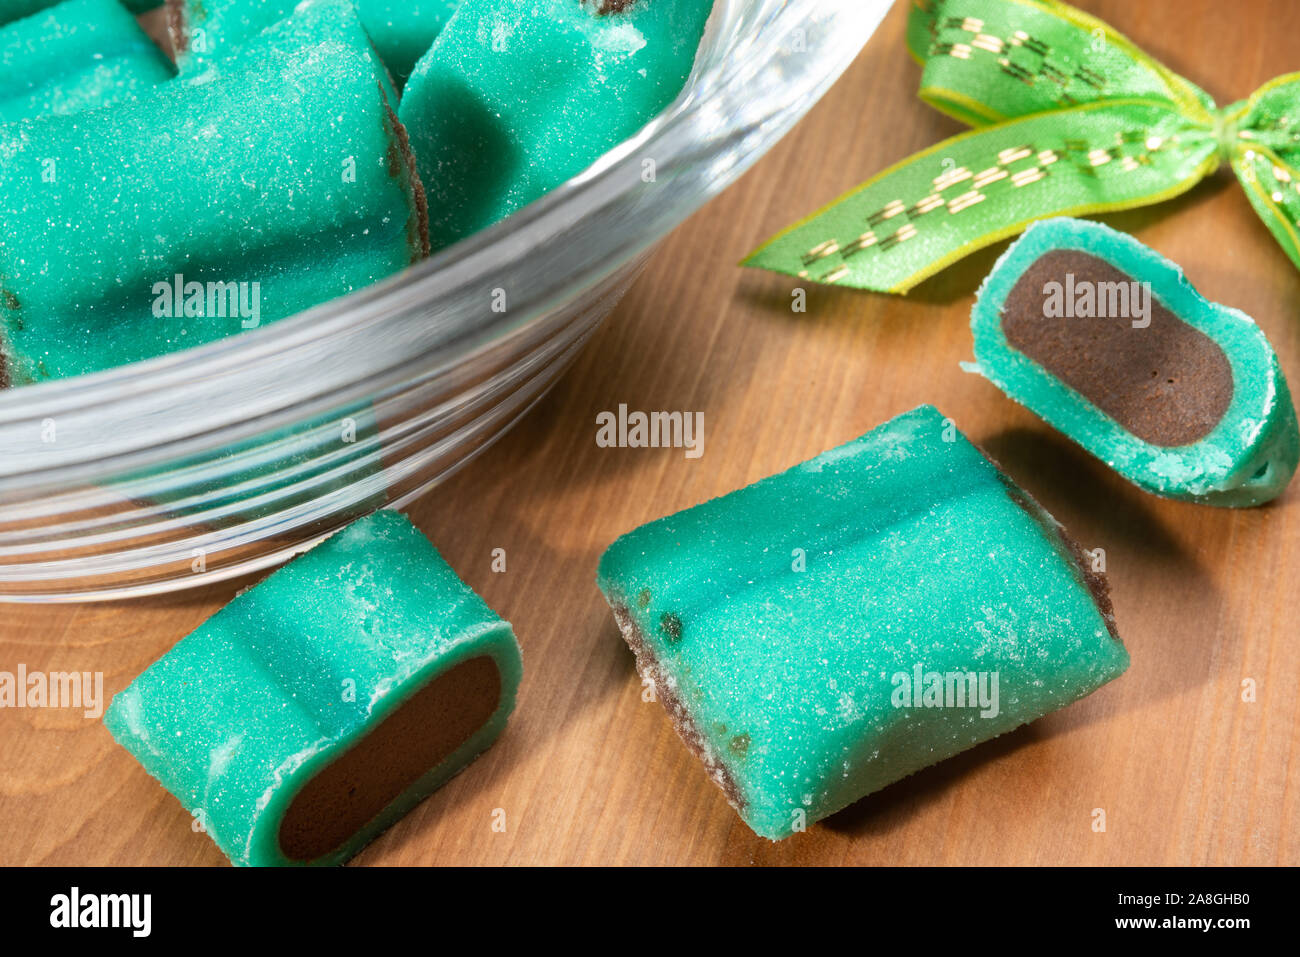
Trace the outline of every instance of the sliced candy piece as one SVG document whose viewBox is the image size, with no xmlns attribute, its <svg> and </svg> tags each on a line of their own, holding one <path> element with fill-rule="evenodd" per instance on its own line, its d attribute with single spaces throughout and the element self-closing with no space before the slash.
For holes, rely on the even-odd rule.
<svg viewBox="0 0 1300 957">
<path fill-rule="evenodd" d="M 233 53 L 251 36 L 293 13 L 298 0 L 169 0 L 169 30 L 178 53 L 178 63 L 183 74 L 197 72 L 213 61 Z M 442 28 L 454 12 L 459 0 L 354 0 L 359 17 L 381 58 L 398 81 L 405 81 L 416 62 L 431 46 Z"/>
<path fill-rule="evenodd" d="M 139 27 L 134 17 L 116 0 L 66 0 L 53 8 L 0 28 L 0 123 L 50 114 L 69 114 L 113 103 L 171 78 L 173 72 L 169 60 Z"/>
<path fill-rule="evenodd" d="M 194 815 L 232 863 L 242 865 L 333 864 L 345 861 L 480 754 L 499 736 L 513 707 L 521 670 L 519 650 L 510 627 L 461 581 L 418 530 L 397 512 L 381 511 L 355 523 L 233 600 L 116 696 L 103 719 L 115 738 Z"/>
<path fill-rule="evenodd" d="M 430 202 L 432 246 L 439 249 L 498 221 L 584 170 L 609 150 L 632 135 L 678 96 L 690 72 L 713 0 L 466 0 L 417 66 L 404 91 L 400 114 L 409 131 Z"/>
<path fill-rule="evenodd" d="M 1000 259 L 980 290 L 972 315 L 977 370 L 1004 391 L 1134 483 L 1157 495 L 1223 506 L 1252 506 L 1281 494 L 1300 462 L 1300 435 L 1288 386 L 1271 345 L 1253 320 L 1238 310 L 1206 301 L 1187 280 L 1179 267 L 1133 238 L 1096 222 L 1055 218 L 1033 225 Z"/>
<path fill-rule="evenodd" d="M 347 2 L 318 0 L 251 43 L 242 63 L 184 82 L 164 83 L 117 107 L 65 117 L 47 117 L 0 126 L 0 224 L 6 239 L 0 250 L 0 347 L 14 385 L 90 372 L 218 339 L 284 317 L 390 275 L 427 253 L 422 194 L 403 132 L 382 91 L 381 68 Z"/>
<path fill-rule="evenodd" d="M 597 580 L 639 665 L 683 737 L 748 825 L 759 835 L 776 840 L 914 772 L 1078 700 L 1124 672 L 1130 660 L 1116 633 L 1106 583 L 1048 514 L 991 463 L 931 406 L 900 416 L 856 440 L 754 485 L 644 526 L 614 542 L 601 559 Z"/>
</svg>

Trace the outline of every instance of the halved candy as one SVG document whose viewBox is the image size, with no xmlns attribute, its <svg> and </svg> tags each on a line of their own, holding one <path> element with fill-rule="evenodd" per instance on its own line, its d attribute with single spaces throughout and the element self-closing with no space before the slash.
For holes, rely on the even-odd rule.
<svg viewBox="0 0 1300 957">
<path fill-rule="evenodd" d="M 293 13 L 298 0 L 168 0 L 168 25 L 182 74 L 193 74 L 214 61 L 232 54 L 251 36 Z M 409 75 L 416 62 L 430 47 L 457 7 L 459 0 L 353 0 L 361 22 L 382 59 L 397 80 L 402 83 Z"/>
<path fill-rule="evenodd" d="M 638 663 L 680 733 L 747 824 L 759 835 L 778 840 L 909 774 L 1076 701 L 1124 672 L 1130 660 L 1116 633 L 1105 578 L 1043 509 L 1000 472 L 933 407 L 923 406 L 802 464 L 720 498 L 644 526 L 614 542 L 601 559 L 597 580 Z"/>
<path fill-rule="evenodd" d="M 1066 218 L 1035 223 L 1000 259 L 982 286 L 972 314 L 976 371 L 1135 484 L 1157 495 L 1223 506 L 1254 506 L 1282 493 L 1300 463 L 1300 433 L 1288 386 L 1271 345 L 1253 320 L 1240 311 L 1204 300 L 1175 264 L 1129 236 L 1097 223 Z"/>
<path fill-rule="evenodd" d="M 252 40 L 238 61 L 190 80 L 164 83 L 121 105 L 65 117 L 46 117 L 0 126 L 0 230 L 0 347 L 13 385 L 92 372 L 221 338 L 287 316 L 384 278 L 427 254 L 423 196 L 405 136 L 383 92 L 384 74 L 348 2 L 317 0 L 301 5 L 295 17 Z"/>
<path fill-rule="evenodd" d="M 522 665 L 513 632 L 450 568 L 424 536 L 398 512 L 382 511 L 358 521 L 242 594 L 173 648 L 114 698 L 103 719 L 115 738 L 190 811 L 233 863 L 243 865 L 340 864 L 467 765 L 497 738 L 513 708 Z"/>
<path fill-rule="evenodd" d="M 403 93 L 400 115 L 409 132 L 429 198 L 432 247 L 440 249 L 500 220 L 581 172 L 652 119 L 678 96 L 689 74 L 714 0 L 465 0 L 414 71 Z"/>
<path fill-rule="evenodd" d="M 116 0 L 69 0 L 0 28 L 0 123 L 51 114 L 69 114 L 113 103 L 171 78 L 174 72 L 168 59 L 139 27 L 134 17 Z"/>
</svg>

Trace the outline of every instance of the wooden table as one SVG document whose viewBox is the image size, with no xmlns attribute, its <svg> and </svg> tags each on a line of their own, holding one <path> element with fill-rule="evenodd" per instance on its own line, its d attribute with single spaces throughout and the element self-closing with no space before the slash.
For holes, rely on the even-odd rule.
<svg viewBox="0 0 1300 957">
<path fill-rule="evenodd" d="M 461 575 L 516 627 L 527 665 L 517 712 L 500 743 L 356 858 L 359 864 L 515 863 L 1104 864 L 1300 863 L 1300 484 L 1271 506 L 1239 512 L 1160 501 L 1131 486 L 957 364 L 971 355 L 968 308 L 998 249 L 973 256 L 903 299 L 812 288 L 807 315 L 792 314 L 788 280 L 732 267 L 758 241 L 892 162 L 960 130 L 914 97 L 919 72 L 904 52 L 901 3 L 855 65 L 808 119 L 738 184 L 678 230 L 559 387 L 509 436 L 411 511 Z M 1106 548 L 1119 625 L 1134 659 L 1128 674 L 1082 702 L 886 789 L 790 840 L 774 845 L 749 833 L 676 736 L 659 705 L 643 703 L 633 662 L 593 581 L 600 552 L 623 531 L 792 465 L 922 402 L 936 403 L 1089 546 Z M 225 858 L 99 724 L 71 711 L 0 710 L 0 864 L 221 864 Z M 1180 262 L 1203 293 L 1255 315 L 1300 386 L 1300 279 L 1226 171 L 1179 201 L 1106 219 Z M 1282 0 L 1095 1 L 1082 3 L 1226 104 L 1300 64 L 1293 5 Z M 76 607 L 0 608 L 0 669 L 103 670 L 110 695 L 232 597 L 243 580 L 149 601 Z M 678 451 L 597 448 L 595 416 L 624 402 L 634 409 L 703 411 L 705 455 L 692 461 Z M 507 572 L 491 571 L 494 548 L 507 549 Z M 496 808 L 506 811 L 506 832 L 491 830 Z M 1093 831 L 1095 808 L 1106 811 L 1106 832 Z M 1257 687 L 1256 701 L 1242 701 L 1247 678 Z"/>
</svg>

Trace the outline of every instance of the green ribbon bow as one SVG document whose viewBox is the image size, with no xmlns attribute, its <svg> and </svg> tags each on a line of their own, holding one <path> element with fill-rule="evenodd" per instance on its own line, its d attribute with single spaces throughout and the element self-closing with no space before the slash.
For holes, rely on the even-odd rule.
<svg viewBox="0 0 1300 957">
<path fill-rule="evenodd" d="M 1300 251 L 1300 72 L 1269 82 L 1248 100 L 1219 109 L 1205 92 L 1160 64 L 1104 23 L 1056 0 L 917 0 L 908 25 L 908 48 L 924 67 L 920 96 L 934 107 L 976 128 L 902 161 L 768 242 L 743 263 L 812 281 L 900 294 L 973 251 L 1020 232 L 1033 221 L 1045 217 L 1086 215 L 1158 203 L 1187 191 L 1229 161 L 1256 211 L 1298 267 Z"/>
</svg>

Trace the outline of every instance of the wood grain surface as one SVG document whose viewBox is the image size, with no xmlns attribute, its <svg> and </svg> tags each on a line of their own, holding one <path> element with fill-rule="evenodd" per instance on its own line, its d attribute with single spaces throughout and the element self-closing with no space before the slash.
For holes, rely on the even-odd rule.
<svg viewBox="0 0 1300 957">
<path fill-rule="evenodd" d="M 517 711 L 500 742 L 361 854 L 355 864 L 1300 864 L 1300 485 L 1271 506 L 1239 512 L 1163 501 L 1137 490 L 957 364 L 972 355 L 968 319 L 975 289 L 1002 247 L 973 256 L 902 299 L 814 287 L 805 314 L 792 313 L 790 281 L 733 266 L 760 240 L 889 164 L 961 129 L 916 99 L 918 70 L 903 50 L 904 3 L 898 6 L 848 74 L 798 128 L 739 183 L 679 229 L 553 393 L 502 441 L 410 512 L 467 581 L 516 627 L 527 667 Z M 673 732 L 660 705 L 643 702 L 633 662 L 593 581 L 599 553 L 622 532 L 804 460 L 922 402 L 934 402 L 1091 548 L 1105 547 L 1120 628 L 1133 657 L 1129 673 L 1080 703 L 898 783 L 779 845 L 754 837 Z M 225 859 L 182 810 L 95 721 L 68 710 L 0 710 L 0 864 L 222 864 Z M 1106 217 L 1180 263 L 1205 295 L 1250 312 L 1272 340 L 1293 383 L 1300 383 L 1300 279 L 1226 170 L 1185 197 L 1153 209 Z M 1280 0 L 1094 0 L 1082 3 L 1225 104 L 1300 66 L 1295 4 Z M 0 669 L 103 671 L 110 695 L 231 598 L 247 579 L 171 597 L 122 604 L 0 609 Z M 691 461 L 679 451 L 597 448 L 595 415 L 618 406 L 704 412 L 705 454 Z M 507 549 L 507 572 L 491 571 L 494 548 Z M 492 830 L 494 809 L 505 810 L 505 832 Z M 1105 833 L 1092 829 L 1096 808 L 1106 811 Z M 1255 682 L 1256 700 L 1243 701 L 1244 680 Z"/>
</svg>

